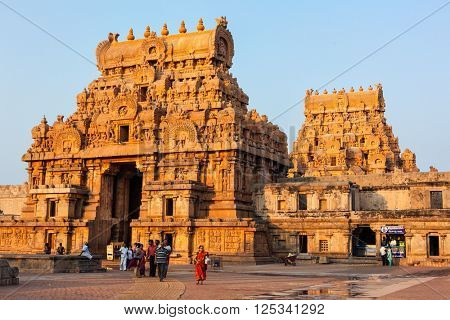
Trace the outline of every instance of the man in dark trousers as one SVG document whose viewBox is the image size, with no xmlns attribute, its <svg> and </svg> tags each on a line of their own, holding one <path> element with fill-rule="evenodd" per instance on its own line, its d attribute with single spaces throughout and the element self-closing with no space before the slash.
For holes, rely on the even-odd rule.
<svg viewBox="0 0 450 320">
<path fill-rule="evenodd" d="M 156 261 L 158 269 L 158 274 L 160 281 L 161 283 L 166 276 L 167 272 L 167 264 L 168 252 L 164 247 L 164 246 L 159 245 L 156 249 L 155 253 L 156 257 Z"/>
<path fill-rule="evenodd" d="M 151 277 L 155 277 L 156 275 L 156 260 L 155 262 L 156 257 L 155 255 L 157 246 L 153 243 L 153 239 L 148 241 L 147 258 L 149 261 L 150 266 L 149 271 L 149 276 Z"/>
</svg>

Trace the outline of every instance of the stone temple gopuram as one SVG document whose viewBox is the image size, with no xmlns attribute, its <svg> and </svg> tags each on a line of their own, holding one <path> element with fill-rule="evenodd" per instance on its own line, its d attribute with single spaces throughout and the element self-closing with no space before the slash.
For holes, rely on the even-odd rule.
<svg viewBox="0 0 450 320">
<path fill-rule="evenodd" d="M 92 251 L 104 254 L 107 243 L 122 241 L 131 242 L 167 238 L 174 248 L 174 257 L 187 262 L 194 248 L 207 242 L 209 251 L 246 258 L 269 253 L 262 227 L 254 220 L 253 188 L 255 184 L 269 182 L 284 175 L 288 167 L 287 136 L 254 110 L 248 111 L 248 98 L 229 71 L 234 53 L 234 43 L 225 18 L 219 18 L 214 29 L 206 30 L 201 19 L 195 32 L 187 32 L 183 22 L 178 34 L 170 35 L 165 24 L 159 37 L 147 27 L 143 39 L 136 39 L 131 28 L 126 41 L 118 41 L 118 34 L 110 34 L 108 39 L 99 43 L 96 50 L 98 69 L 102 74 L 77 96 L 77 110 L 65 120 L 61 115 L 52 125 L 44 118 L 32 131 L 34 143 L 22 159 L 28 163 L 29 193 L 19 222 L 0 224 L 1 232 L 14 239 L 1 243 L 1 250 L 42 252 L 42 243 L 49 242 L 53 246 L 60 241 L 71 252 L 79 251 L 86 240 Z"/>
<path fill-rule="evenodd" d="M 393 134 L 392 129 L 386 122 L 384 115 L 385 104 L 380 84 L 374 90 L 371 86 L 365 91 L 361 86 L 357 92 L 352 87 L 348 93 L 343 89 L 338 92 L 335 90 L 330 94 L 325 90 L 323 94 L 313 93 L 311 89 L 306 92 L 305 105 L 305 122 L 300 130 L 291 155 L 293 166 L 290 173 L 295 175 L 316 176 L 349 174 L 353 175 L 364 174 L 393 172 L 397 169 L 406 172 L 416 172 L 415 155 L 408 149 L 401 155 L 397 139 Z"/>
<path fill-rule="evenodd" d="M 199 244 L 203 244 L 211 254 L 233 262 L 265 262 L 294 251 L 304 260 L 378 259 L 380 245 L 391 244 L 397 263 L 413 265 L 448 265 L 450 258 L 450 173 L 430 168 L 430 172 L 418 172 L 414 154 L 408 148 L 401 152 L 398 141 L 384 116 L 385 103 L 381 86 L 319 93 L 308 89 L 305 100 L 305 121 L 294 144 L 292 154 L 288 154 L 286 135 L 266 117 L 248 109 L 248 98 L 230 72 L 235 45 L 224 16 L 212 30 L 206 30 L 200 18 L 196 31 L 188 32 L 183 21 L 177 34 L 170 34 L 165 24 L 159 36 L 147 27 L 142 38 L 137 40 L 131 28 L 125 41 L 112 33 L 96 48 L 97 64 L 101 75 L 77 96 L 77 110 L 68 117 L 59 116 L 53 124 L 44 119 L 32 130 L 33 144 L 22 158 L 28 165 L 28 185 L 0 187 L 0 210 L 6 211 L 0 217 L 0 253 L 41 253 L 46 242 L 55 250 L 59 242 L 72 254 L 79 253 L 84 242 L 88 241 L 92 252 L 105 255 L 107 244 L 124 241 L 145 243 L 150 239 L 167 239 L 173 247 L 171 262 L 189 263 Z"/>
</svg>

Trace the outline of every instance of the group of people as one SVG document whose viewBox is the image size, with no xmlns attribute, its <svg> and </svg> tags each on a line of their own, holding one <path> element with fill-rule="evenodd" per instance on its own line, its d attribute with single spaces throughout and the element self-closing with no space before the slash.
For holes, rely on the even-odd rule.
<svg viewBox="0 0 450 320">
<path fill-rule="evenodd" d="M 56 250 L 56 254 L 59 255 L 64 255 L 66 251 L 62 243 L 59 243 L 59 245 Z M 49 243 L 45 243 L 44 246 L 44 254 L 51 254 L 51 247 Z"/>
<path fill-rule="evenodd" d="M 145 276 L 146 268 L 146 262 L 149 262 L 149 277 L 156 277 L 156 270 L 158 270 L 158 276 L 161 282 L 166 278 L 172 249 L 166 238 L 161 244 L 159 240 L 154 241 L 149 239 L 147 248 L 145 251 L 143 244 L 139 243 L 134 243 L 133 247 L 129 247 L 124 242 L 119 250 L 120 252 L 120 270 L 125 271 L 134 268 L 135 276 L 140 277 Z"/>
<path fill-rule="evenodd" d="M 87 242 L 85 242 L 82 248 L 80 255 L 86 257 L 91 260 L 92 258 L 92 256 L 89 250 L 89 247 Z M 56 249 L 56 254 L 58 255 L 62 255 L 66 254 L 66 250 L 61 242 L 59 245 Z M 45 243 L 44 246 L 43 253 L 49 255 L 53 252 L 49 243 Z"/>
<path fill-rule="evenodd" d="M 163 281 L 167 276 L 168 268 L 172 249 L 166 238 L 161 244 L 159 240 L 149 240 L 147 249 L 144 249 L 144 245 L 140 243 L 136 243 L 131 247 L 123 243 L 119 250 L 120 254 L 120 271 L 126 271 L 134 268 L 135 276 L 139 278 L 145 276 L 146 270 L 146 263 L 149 262 L 149 277 L 156 277 L 156 272 L 158 272 L 159 281 Z M 207 266 L 210 260 L 209 253 L 205 251 L 204 246 L 200 245 L 197 253 L 193 261 L 195 268 L 195 276 L 197 284 L 202 284 L 206 279 Z M 80 255 L 86 257 L 91 260 L 92 256 L 89 250 L 87 241 L 83 246 Z M 64 255 L 66 251 L 61 242 L 55 252 L 59 255 Z M 51 248 L 48 242 L 44 244 L 44 254 L 51 254 Z"/>
<path fill-rule="evenodd" d="M 400 237 L 394 238 L 396 237 L 389 237 L 383 241 L 383 243 L 380 248 L 380 255 L 382 259 L 382 262 L 383 266 L 392 266 L 393 264 L 393 248 L 397 247 L 400 241 Z"/>
<path fill-rule="evenodd" d="M 149 277 L 156 277 L 156 270 L 158 273 L 159 280 L 162 281 L 167 277 L 168 268 L 172 249 L 167 240 L 165 239 L 161 244 L 159 240 L 154 241 L 149 239 L 146 251 L 142 243 L 134 243 L 133 247 L 130 247 L 123 243 L 119 250 L 120 254 L 120 264 L 119 271 L 125 271 L 134 269 L 135 276 L 139 278 L 146 275 L 146 263 L 149 262 Z M 201 285 L 206 279 L 207 266 L 210 260 L 208 252 L 204 251 L 204 246 L 201 244 L 194 260 L 196 282 Z"/>
</svg>

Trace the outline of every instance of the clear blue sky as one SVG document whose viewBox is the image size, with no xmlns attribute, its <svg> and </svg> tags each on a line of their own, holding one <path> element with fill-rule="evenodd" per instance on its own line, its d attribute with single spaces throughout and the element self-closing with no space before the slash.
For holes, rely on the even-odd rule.
<svg viewBox="0 0 450 320">
<path fill-rule="evenodd" d="M 141 37 L 147 24 L 159 32 L 165 20 L 172 33 L 177 32 L 181 20 L 185 20 L 187 28 L 193 30 L 199 17 L 203 17 L 206 27 L 211 28 L 215 25 L 214 18 L 225 14 L 235 41 L 235 54 L 232 72 L 250 98 L 250 107 L 268 115 L 270 119 L 303 98 L 306 88 L 317 88 L 440 6 L 446 1 L 270 1 L 55 1 L 22 1 L 2 0 L 94 62 L 96 44 L 107 37 L 108 32 L 118 32 L 124 40 L 130 27 L 134 28 L 136 37 Z M 449 130 L 450 108 L 450 5 L 439 12 L 327 86 L 328 89 L 382 83 L 387 107 L 386 116 L 400 142 L 402 150 L 407 147 L 416 153 L 418 164 L 421 170 L 428 170 L 429 164 L 449 172 L 450 142 Z M 20 159 L 31 143 L 31 129 L 45 115 L 51 124 L 58 114 L 68 115 L 76 109 L 75 96 L 99 75 L 96 67 L 81 58 L 0 4 L 0 28 L 2 32 L 0 64 L 1 70 L 0 86 L 2 121 L 0 128 L 0 184 L 22 183 L 26 178 L 25 166 Z M 299 104 L 281 117 L 274 120 L 292 139 L 303 121 L 303 105 Z"/>
</svg>

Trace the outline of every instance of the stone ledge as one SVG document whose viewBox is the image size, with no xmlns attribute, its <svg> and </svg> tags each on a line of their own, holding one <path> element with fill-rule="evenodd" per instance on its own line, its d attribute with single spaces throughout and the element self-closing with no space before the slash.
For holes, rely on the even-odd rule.
<svg viewBox="0 0 450 320">
<path fill-rule="evenodd" d="M 0 254 L 0 259 L 4 259 L 8 261 L 11 266 L 19 268 L 22 272 L 37 273 L 70 273 L 93 272 L 100 272 L 105 271 L 101 266 L 101 260 L 102 256 L 93 256 L 92 260 L 82 256 L 62 255 L 29 254 Z"/>
</svg>

